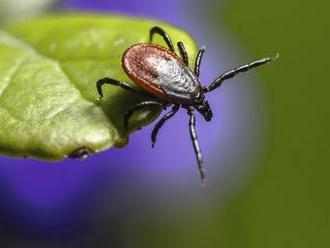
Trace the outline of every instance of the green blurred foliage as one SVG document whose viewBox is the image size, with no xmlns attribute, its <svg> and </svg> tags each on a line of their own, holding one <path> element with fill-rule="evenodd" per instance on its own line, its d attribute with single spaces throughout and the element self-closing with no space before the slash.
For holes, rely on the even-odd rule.
<svg viewBox="0 0 330 248">
<path fill-rule="evenodd" d="M 256 177 L 248 188 L 237 197 L 235 201 L 217 220 L 221 236 L 225 237 L 220 243 L 225 247 L 277 248 L 294 247 L 330 247 L 330 201 L 328 197 L 330 186 L 330 162 L 329 158 L 330 120 L 329 96 L 330 88 L 327 70 L 330 66 L 328 55 L 330 42 L 329 21 L 330 1 L 315 1 L 295 0 L 289 1 L 231 0 L 221 16 L 217 13 L 220 23 L 224 18 L 228 27 L 241 41 L 243 45 L 252 55 L 261 56 L 279 52 L 281 56 L 279 60 L 272 64 L 272 68 L 261 72 L 268 116 L 268 138 L 265 151 Z"/>
</svg>

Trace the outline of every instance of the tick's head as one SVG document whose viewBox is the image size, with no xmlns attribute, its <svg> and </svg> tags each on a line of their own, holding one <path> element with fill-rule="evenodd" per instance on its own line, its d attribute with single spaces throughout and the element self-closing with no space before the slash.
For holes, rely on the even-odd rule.
<svg viewBox="0 0 330 248">
<path fill-rule="evenodd" d="M 206 121 L 210 121 L 212 119 L 213 115 L 212 111 L 209 104 L 207 100 L 206 100 L 204 95 L 202 95 L 200 96 L 193 101 L 195 101 L 195 105 L 194 106 L 197 111 L 204 117 Z"/>
</svg>

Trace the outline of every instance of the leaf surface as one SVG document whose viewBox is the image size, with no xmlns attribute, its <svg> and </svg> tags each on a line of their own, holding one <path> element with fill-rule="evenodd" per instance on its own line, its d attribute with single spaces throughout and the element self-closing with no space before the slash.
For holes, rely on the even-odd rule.
<svg viewBox="0 0 330 248">
<path fill-rule="evenodd" d="M 171 36 L 175 43 L 180 40 L 184 42 L 193 64 L 196 53 L 196 47 L 194 42 L 188 34 L 167 24 L 151 20 L 119 16 L 80 14 L 68 14 L 43 17 L 13 26 L 8 27 L 0 31 L 0 153 L 20 157 L 31 157 L 49 160 L 60 160 L 68 156 L 73 156 L 79 149 L 86 149 L 92 152 L 98 152 L 114 146 L 121 147 L 127 143 L 129 135 L 123 132 L 123 122 L 124 114 L 137 103 L 146 99 L 138 95 L 127 92 L 118 87 L 112 86 L 104 86 L 104 99 L 98 99 L 95 82 L 104 77 L 111 77 L 122 81 L 130 82 L 121 67 L 121 57 L 124 51 L 131 45 L 142 42 L 147 42 L 150 28 L 156 25 L 163 27 Z M 140 111 L 133 116 L 130 122 L 130 132 L 149 124 L 159 115 L 161 109 L 149 108 Z M 161 38 L 157 37 L 156 42 L 165 45 Z"/>
</svg>

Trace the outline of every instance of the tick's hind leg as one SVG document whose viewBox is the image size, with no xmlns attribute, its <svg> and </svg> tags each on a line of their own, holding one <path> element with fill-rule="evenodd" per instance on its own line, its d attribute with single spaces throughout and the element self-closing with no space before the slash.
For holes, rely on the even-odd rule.
<svg viewBox="0 0 330 248">
<path fill-rule="evenodd" d="M 100 97 L 103 97 L 102 86 L 105 84 L 107 84 L 121 87 L 122 88 L 129 91 L 140 94 L 141 95 L 147 95 L 147 94 L 134 88 L 130 85 L 129 84 L 115 79 L 109 78 L 105 78 L 101 79 L 96 82 L 96 86 L 98 93 Z"/>
<path fill-rule="evenodd" d="M 203 163 L 202 156 L 198 141 L 195 129 L 196 122 L 195 117 L 194 110 L 190 108 L 187 109 L 187 110 L 190 117 L 189 126 L 190 134 L 194 149 L 198 165 L 198 167 L 199 173 L 203 184 L 205 177 L 205 173 Z"/>
<path fill-rule="evenodd" d="M 188 67 L 189 65 L 189 60 L 187 52 L 183 43 L 181 41 L 177 43 L 180 53 L 181 56 L 184 62 Z"/>
<path fill-rule="evenodd" d="M 203 56 L 205 52 L 205 48 L 203 46 L 199 51 L 196 57 L 194 72 L 198 78 L 200 74 L 200 66 L 202 59 Z"/>
<path fill-rule="evenodd" d="M 168 46 L 171 51 L 174 52 L 175 52 L 174 46 L 172 41 L 169 35 L 161 28 L 157 26 L 154 27 L 150 29 L 149 42 L 152 43 L 154 35 L 157 34 L 161 35 L 164 40 Z"/>
<path fill-rule="evenodd" d="M 151 136 L 152 144 L 152 149 L 156 143 L 157 135 L 160 129 L 164 124 L 164 123 L 176 114 L 179 109 L 180 106 L 178 105 L 174 105 L 171 111 L 162 117 L 158 123 L 155 126 L 152 132 Z"/>
<path fill-rule="evenodd" d="M 155 101 L 145 101 L 138 104 L 127 112 L 124 117 L 124 126 L 125 132 L 128 132 L 128 123 L 130 119 L 134 112 L 146 106 L 154 106 L 165 107 L 165 104 L 161 102 Z"/>
</svg>

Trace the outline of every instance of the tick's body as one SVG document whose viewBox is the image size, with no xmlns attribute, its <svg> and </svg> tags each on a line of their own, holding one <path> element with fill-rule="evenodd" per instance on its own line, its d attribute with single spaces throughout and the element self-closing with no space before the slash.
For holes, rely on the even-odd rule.
<svg viewBox="0 0 330 248">
<path fill-rule="evenodd" d="M 143 92 L 137 90 L 124 82 L 109 78 L 100 79 L 97 83 L 97 89 L 100 96 L 103 96 L 102 87 L 105 84 L 109 84 L 119 86 L 127 90 L 141 94 L 147 93 L 157 98 L 156 99 L 140 103 L 126 114 L 124 121 L 126 129 L 128 129 L 128 121 L 132 114 L 137 110 L 145 106 L 156 105 L 166 107 L 173 104 L 172 110 L 164 116 L 156 125 L 151 136 L 152 142 L 152 146 L 154 146 L 158 132 L 165 122 L 177 113 L 180 107 L 186 109 L 190 117 L 189 126 L 190 133 L 198 164 L 201 180 L 205 178 L 202 158 L 195 130 L 195 115 L 194 110 L 196 110 L 209 122 L 212 118 L 213 114 L 209 105 L 205 97 L 205 93 L 209 92 L 219 87 L 223 81 L 232 78 L 238 73 L 243 72 L 271 61 L 271 58 L 264 58 L 245 65 L 240 66 L 234 69 L 224 73 L 218 77 L 207 87 L 202 87 L 199 80 L 199 72 L 201 60 L 205 50 L 201 48 L 196 58 L 194 70 L 189 69 L 188 55 L 182 42 L 177 43 L 180 53 L 179 57 L 175 52 L 174 45 L 166 32 L 159 27 L 155 27 L 150 30 L 150 43 L 142 43 L 134 45 L 127 49 L 122 58 L 122 67 L 132 81 L 145 91 Z M 162 36 L 164 40 L 168 45 L 168 49 L 159 45 L 151 44 L 153 36 L 156 33 Z"/>
<path fill-rule="evenodd" d="M 133 46 L 127 49 L 122 58 L 122 64 L 123 68 L 132 81 L 149 93 L 167 102 L 185 105 L 189 105 L 193 104 L 193 100 L 200 93 L 201 89 L 200 84 L 198 79 L 192 70 L 184 64 L 184 61 L 174 53 L 163 47 L 153 44 L 142 43 Z"/>
</svg>

